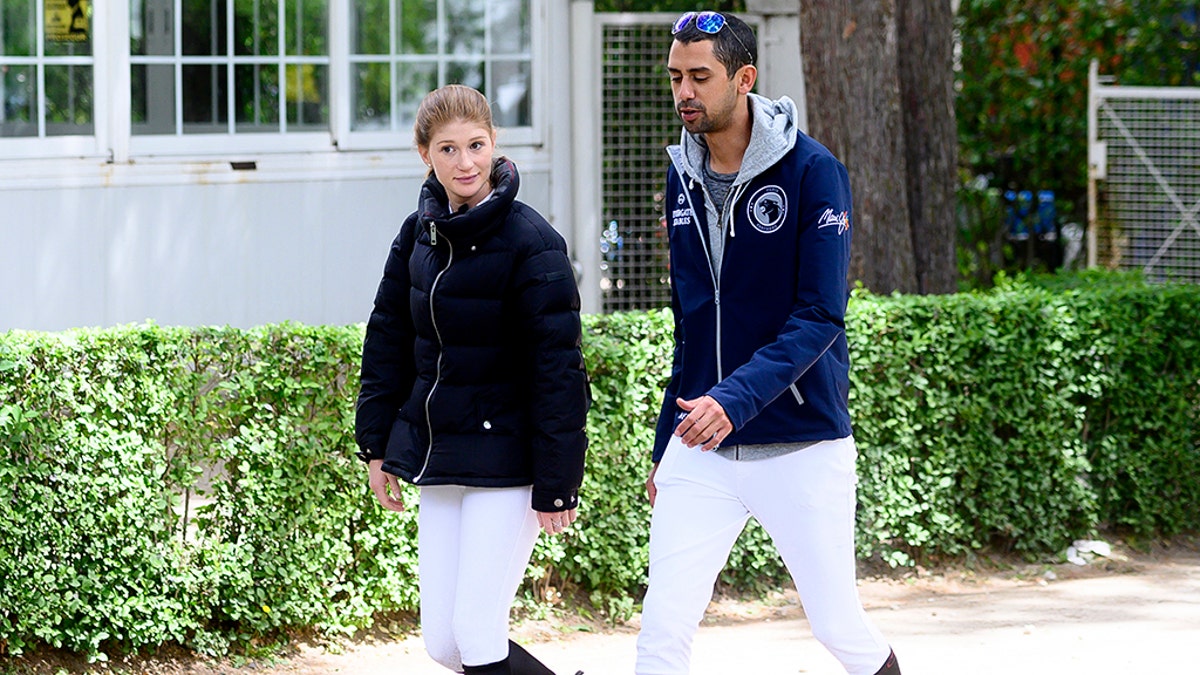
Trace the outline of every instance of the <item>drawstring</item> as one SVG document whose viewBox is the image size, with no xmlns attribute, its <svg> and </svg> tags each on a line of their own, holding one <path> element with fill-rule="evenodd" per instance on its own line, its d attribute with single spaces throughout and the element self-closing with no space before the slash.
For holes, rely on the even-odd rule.
<svg viewBox="0 0 1200 675">
<path fill-rule="evenodd" d="M 748 183 L 743 183 L 740 185 L 736 186 L 729 197 L 730 213 L 730 237 L 736 237 L 735 225 L 736 221 L 736 202 L 747 187 Z"/>
</svg>

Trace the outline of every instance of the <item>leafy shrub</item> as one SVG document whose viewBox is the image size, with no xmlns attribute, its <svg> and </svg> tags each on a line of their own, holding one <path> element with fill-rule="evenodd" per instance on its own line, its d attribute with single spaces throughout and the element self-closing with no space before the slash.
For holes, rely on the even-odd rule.
<svg viewBox="0 0 1200 675">
<path fill-rule="evenodd" d="M 361 328 L 314 328 L 286 324 L 252 330 L 134 327 L 47 335 L 13 332 L 0 339 L 0 435 L 5 455 L 0 463 L 0 582 L 0 651 L 18 653 L 35 641 L 97 655 L 105 642 L 133 648 L 175 641 L 206 651 L 223 651 L 231 640 L 295 626 L 355 627 L 368 624 L 377 611 L 415 609 L 415 521 L 409 514 L 385 519 L 362 488 L 362 469 L 349 454 Z"/>
<path fill-rule="evenodd" d="M 300 626 L 345 631 L 369 625 L 379 613 L 416 609 L 416 510 L 394 515 L 376 506 L 353 450 L 352 428 L 363 327 L 314 327 L 288 324 L 249 329 L 138 326 L 47 334 L 13 332 L 0 337 L 0 655 L 43 643 L 101 657 L 107 649 L 142 649 L 172 641 L 211 653 Z M 902 565 L 992 549 L 1042 556 L 1108 525 L 1144 535 L 1200 530 L 1200 336 L 1200 289 L 1194 286 L 1148 286 L 1132 275 L 1088 275 L 1003 281 L 992 292 L 933 297 L 853 295 L 847 320 L 853 361 L 851 403 L 860 455 L 858 554 Z M 570 586 L 615 619 L 630 616 L 646 582 L 649 509 L 644 493 L 654 422 L 669 369 L 672 325 L 669 311 L 585 317 L 585 349 L 595 403 L 587 424 L 591 441 L 579 526 L 561 538 L 541 538 L 530 566 L 530 594 Z M 787 574 L 763 530 L 751 524 L 736 546 L 720 581 L 736 590 L 760 590 L 784 584 Z M 416 507 L 417 491 L 409 487 L 405 501 Z"/>
</svg>

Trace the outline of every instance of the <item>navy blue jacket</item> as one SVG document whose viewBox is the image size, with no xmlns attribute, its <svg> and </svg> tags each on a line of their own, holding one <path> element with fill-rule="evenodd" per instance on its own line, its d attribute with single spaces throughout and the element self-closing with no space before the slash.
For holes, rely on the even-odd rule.
<svg viewBox="0 0 1200 675">
<path fill-rule="evenodd" d="M 493 195 L 464 213 L 449 213 L 446 192 L 433 176 L 422 187 L 419 209 L 407 218 L 392 246 L 367 327 L 363 351 L 361 389 L 356 412 L 356 437 L 363 460 L 384 458 L 384 470 L 417 485 L 449 484 L 482 487 L 533 485 L 532 508 L 547 513 L 577 507 L 587 441 L 584 428 L 590 396 L 581 350 L 580 300 L 564 240 L 535 210 L 515 199 L 519 181 L 515 165 L 503 158 L 497 160 L 492 175 Z"/>
<path fill-rule="evenodd" d="M 851 197 L 846 169 L 827 149 L 790 125 L 783 125 L 786 144 L 780 146 L 778 126 L 770 128 L 771 112 L 779 121 L 785 112 L 764 110 L 772 102 L 752 97 L 768 124 L 759 124 L 726 205 L 725 249 L 721 269 L 713 269 L 708 245 L 710 209 L 705 207 L 705 191 L 695 164 L 697 139 L 684 132 L 684 147 L 673 145 L 665 192 L 671 267 L 672 303 L 675 319 L 675 345 L 671 380 L 665 392 L 652 459 L 658 461 L 681 414 L 675 398 L 692 399 L 709 394 L 723 407 L 735 428 L 721 446 L 787 443 L 836 439 L 852 434 L 848 410 L 849 360 L 844 325 L 851 237 Z M 766 166 L 754 166 L 756 142 L 769 154 L 772 148 L 791 148 Z"/>
</svg>

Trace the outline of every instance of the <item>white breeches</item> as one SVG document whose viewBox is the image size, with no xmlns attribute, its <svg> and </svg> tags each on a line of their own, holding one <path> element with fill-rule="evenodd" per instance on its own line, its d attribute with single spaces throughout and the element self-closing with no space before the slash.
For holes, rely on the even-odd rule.
<svg viewBox="0 0 1200 675">
<path fill-rule="evenodd" d="M 508 625 L 510 608 L 525 572 L 540 529 L 531 504 L 531 487 L 503 488 L 475 488 L 456 486 L 421 487 L 418 526 L 420 614 L 421 628 L 426 649 L 435 661 L 458 673 L 464 665 L 486 665 L 508 657 Z"/>
<path fill-rule="evenodd" d="M 854 527 L 856 496 L 856 448 L 852 437 L 820 443 L 786 455 L 753 461 L 734 461 L 687 446 L 673 436 L 654 476 L 657 494 L 651 522 L 649 587 L 645 598 L 637 650 L 636 675 L 685 675 L 689 672 L 692 640 L 712 595 L 714 584 L 748 518 L 753 515 L 770 535 L 794 581 L 814 635 L 852 675 L 874 675 L 889 655 L 889 645 L 863 612 L 857 590 Z"/>
</svg>

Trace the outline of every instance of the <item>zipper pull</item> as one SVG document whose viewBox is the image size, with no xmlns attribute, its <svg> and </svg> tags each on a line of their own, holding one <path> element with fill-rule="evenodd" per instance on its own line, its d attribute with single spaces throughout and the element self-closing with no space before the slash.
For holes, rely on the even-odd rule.
<svg viewBox="0 0 1200 675">
<path fill-rule="evenodd" d="M 437 246 L 437 230 L 435 221 L 430 221 L 430 237 L 432 246 Z"/>
</svg>

